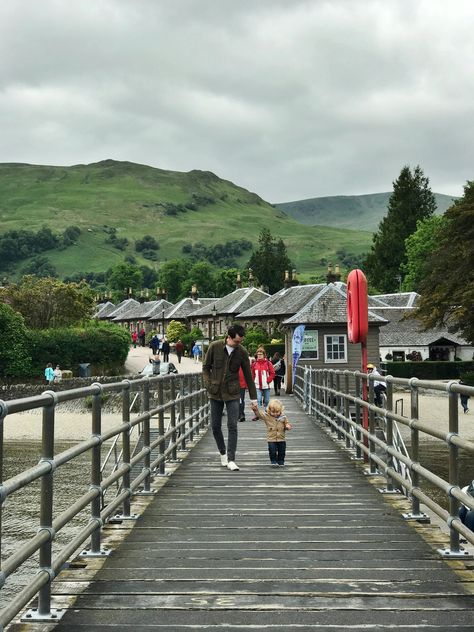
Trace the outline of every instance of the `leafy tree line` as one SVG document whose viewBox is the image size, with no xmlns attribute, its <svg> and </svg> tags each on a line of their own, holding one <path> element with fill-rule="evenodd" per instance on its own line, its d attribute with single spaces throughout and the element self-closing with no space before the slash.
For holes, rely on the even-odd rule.
<svg viewBox="0 0 474 632">
<path fill-rule="evenodd" d="M 11 267 L 11 264 L 29 257 L 33 255 L 42 253 L 49 250 L 65 248 L 76 242 L 82 231 L 76 226 L 71 226 L 65 229 L 63 233 L 58 235 L 53 233 L 47 226 L 43 226 L 40 230 L 36 232 L 27 230 L 16 230 L 8 231 L 0 236 L 0 268 L 7 270 Z"/>
<path fill-rule="evenodd" d="M 380 223 L 378 232 L 374 234 L 372 248 L 363 265 L 368 277 L 371 292 L 394 292 L 399 290 L 419 292 L 421 297 L 414 314 L 426 328 L 441 327 L 460 332 L 468 342 L 474 342 L 474 181 L 468 181 L 464 188 L 464 194 L 441 216 L 433 215 L 436 208 L 435 198 L 429 187 L 429 182 L 418 165 L 413 171 L 407 166 L 402 169 L 399 177 L 394 183 L 394 189 L 389 201 L 387 216 Z"/>
<path fill-rule="evenodd" d="M 237 267 L 236 258 L 241 256 L 244 252 L 252 249 L 252 243 L 246 239 L 228 241 L 223 244 L 216 244 L 209 247 L 200 242 L 194 244 L 186 244 L 182 247 L 182 251 L 187 257 L 193 261 L 201 261 L 205 260 L 216 266 L 223 267 Z"/>
</svg>

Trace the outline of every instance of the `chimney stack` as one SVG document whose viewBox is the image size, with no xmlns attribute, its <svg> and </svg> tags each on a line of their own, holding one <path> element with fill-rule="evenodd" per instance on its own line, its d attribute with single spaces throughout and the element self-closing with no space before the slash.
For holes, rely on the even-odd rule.
<svg viewBox="0 0 474 632">
<path fill-rule="evenodd" d="M 240 272 L 238 274 L 237 272 L 236 289 L 238 289 L 242 288 L 242 284 Z"/>
</svg>

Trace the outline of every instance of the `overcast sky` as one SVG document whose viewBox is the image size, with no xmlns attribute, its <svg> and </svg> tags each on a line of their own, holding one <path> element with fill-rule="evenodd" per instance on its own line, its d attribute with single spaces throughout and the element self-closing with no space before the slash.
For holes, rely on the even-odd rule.
<svg viewBox="0 0 474 632">
<path fill-rule="evenodd" d="M 171 170 L 209 170 L 255 192 L 272 203 L 322 196 L 390 191 L 404 164 L 420 164 L 435 191 L 459 196 L 467 179 L 474 180 L 474 0 L 177 0 L 5 0 L 0 3 L 0 161 L 63 165 L 94 162 L 108 158 L 137 162 Z"/>
</svg>

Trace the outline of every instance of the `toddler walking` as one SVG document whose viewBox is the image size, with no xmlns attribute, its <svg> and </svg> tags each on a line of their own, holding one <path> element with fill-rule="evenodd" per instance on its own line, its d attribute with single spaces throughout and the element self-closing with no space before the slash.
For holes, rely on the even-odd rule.
<svg viewBox="0 0 474 632">
<path fill-rule="evenodd" d="M 257 417 L 265 422 L 267 429 L 267 438 L 269 455 L 272 467 L 285 466 L 286 443 L 285 438 L 285 432 L 292 429 L 292 425 L 283 413 L 284 408 L 281 402 L 276 399 L 271 399 L 268 404 L 267 411 L 261 410 L 255 405 L 253 409 Z"/>
</svg>

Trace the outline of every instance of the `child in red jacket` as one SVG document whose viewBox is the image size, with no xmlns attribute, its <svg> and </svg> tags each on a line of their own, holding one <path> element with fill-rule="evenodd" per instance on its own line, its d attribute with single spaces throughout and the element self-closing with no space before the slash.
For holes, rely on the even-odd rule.
<svg viewBox="0 0 474 632">
<path fill-rule="evenodd" d="M 258 407 L 263 406 L 266 411 L 270 397 L 270 385 L 275 376 L 275 371 L 272 363 L 267 359 L 264 347 L 259 347 L 257 350 L 257 359 L 251 366 L 252 375 L 257 391 Z M 254 416 L 253 420 L 257 420 L 259 418 Z"/>
</svg>

